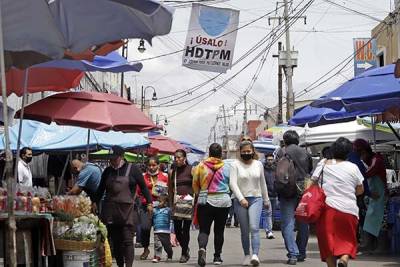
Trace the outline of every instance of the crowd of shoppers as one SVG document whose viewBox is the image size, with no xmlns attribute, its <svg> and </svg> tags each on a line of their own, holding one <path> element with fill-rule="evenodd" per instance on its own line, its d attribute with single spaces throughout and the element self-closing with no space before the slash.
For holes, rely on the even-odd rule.
<svg viewBox="0 0 400 267">
<path fill-rule="evenodd" d="M 147 260 L 151 253 L 149 247 L 152 228 L 154 233 L 154 248 L 153 263 L 159 263 L 162 258 L 162 250 L 166 251 L 166 262 L 171 261 L 173 256 L 171 233 L 175 234 L 178 243 L 182 250 L 179 263 L 187 263 L 190 258 L 189 242 L 193 215 L 199 230 L 197 264 L 202 267 L 207 263 L 207 246 L 212 228 L 214 236 L 213 265 L 223 264 L 223 249 L 225 228 L 231 225 L 233 217 L 235 226 L 240 225 L 241 244 L 244 256 L 242 266 L 260 266 L 260 229 L 264 230 L 267 239 L 274 239 L 274 215 L 280 210 L 280 226 L 287 254 L 287 265 L 293 265 L 306 260 L 309 231 L 309 224 L 296 220 L 295 210 L 309 181 L 322 187 L 326 196 L 325 205 L 316 226 L 316 230 L 321 260 L 329 266 L 346 267 L 350 259 L 356 258 L 359 241 L 364 237 L 368 250 L 374 250 L 377 246 L 377 240 L 382 226 L 385 198 L 387 194 L 385 165 L 382 155 L 373 152 L 371 147 L 365 140 L 357 139 L 353 143 L 344 137 L 338 138 L 332 145 L 322 149 L 320 161 L 313 170 L 312 158 L 306 150 L 299 146 L 299 137 L 296 132 L 290 130 L 284 133 L 282 147 L 273 153 L 266 154 L 263 163 L 259 160 L 251 139 L 243 137 L 239 144 L 238 157 L 234 160 L 224 160 L 222 146 L 214 142 L 209 148 L 208 156 L 194 167 L 188 164 L 185 150 L 177 150 L 174 155 L 174 161 L 167 175 L 156 156 L 148 158 L 144 174 L 136 165 L 124 161 L 124 149 L 115 145 L 110 151 L 110 165 L 102 172 L 97 165 L 76 160 L 71 161 L 71 172 L 79 178 L 68 194 L 78 194 L 84 190 L 95 203 L 93 208 L 102 207 L 100 217 L 107 227 L 117 265 L 131 267 L 134 259 L 134 202 L 138 202 L 140 241 L 143 247 L 140 260 Z M 277 170 L 285 159 L 290 159 L 296 186 L 295 194 L 289 196 L 278 190 L 279 176 Z M 183 217 L 176 213 L 179 198 L 188 200 L 189 217 Z M 22 160 L 29 161 L 29 149 L 23 151 Z M 360 196 L 368 198 L 367 206 Z"/>
</svg>

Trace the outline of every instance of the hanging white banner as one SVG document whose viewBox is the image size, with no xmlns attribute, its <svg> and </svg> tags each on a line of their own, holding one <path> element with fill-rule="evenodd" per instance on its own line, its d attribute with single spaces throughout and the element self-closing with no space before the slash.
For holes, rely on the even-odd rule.
<svg viewBox="0 0 400 267">
<path fill-rule="evenodd" d="M 192 9 L 186 43 L 182 62 L 183 66 L 193 69 L 223 73 L 232 67 L 232 63 L 239 19 L 239 10 L 212 7 L 194 3 Z"/>
</svg>

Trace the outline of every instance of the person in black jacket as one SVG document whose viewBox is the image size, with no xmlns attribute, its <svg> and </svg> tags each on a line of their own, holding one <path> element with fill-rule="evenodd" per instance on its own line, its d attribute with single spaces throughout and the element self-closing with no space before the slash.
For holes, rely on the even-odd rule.
<svg viewBox="0 0 400 267">
<path fill-rule="evenodd" d="M 273 230 L 274 216 L 278 203 L 278 196 L 276 192 L 274 187 L 275 177 L 276 166 L 274 157 L 272 153 L 270 153 L 265 155 L 264 174 L 267 186 L 268 192 L 269 197 L 271 202 L 269 209 L 263 209 L 262 215 L 262 219 L 263 229 L 265 229 L 267 239 L 274 239 Z"/>
<path fill-rule="evenodd" d="M 302 194 L 297 193 L 295 196 L 288 198 L 278 195 L 281 215 L 281 229 L 287 251 L 288 260 L 287 265 L 295 265 L 299 262 L 305 261 L 306 257 L 306 249 L 308 242 L 309 232 L 309 228 L 308 224 L 297 222 L 297 234 L 296 239 L 293 234 L 296 222 L 294 213 Z M 295 167 L 296 184 L 300 187 L 304 182 L 307 176 L 309 177 L 313 167 L 312 164 L 312 156 L 303 148 L 299 147 L 299 135 L 294 130 L 288 130 L 283 134 L 284 147 L 277 154 L 278 161 L 285 153 L 292 159 Z"/>
<path fill-rule="evenodd" d="M 113 146 L 110 152 L 110 166 L 105 169 L 101 178 L 100 184 L 95 195 L 95 201 L 99 201 L 105 193 L 105 196 L 100 216 L 101 219 L 106 226 L 113 245 L 113 251 L 118 267 L 132 267 L 134 258 L 134 248 L 133 244 L 134 230 L 133 211 L 134 213 L 134 202 L 137 185 L 139 186 L 146 200 L 148 211 L 152 213 L 152 199 L 144 180 L 142 173 L 138 167 L 123 160 L 124 150 L 118 146 Z"/>
</svg>

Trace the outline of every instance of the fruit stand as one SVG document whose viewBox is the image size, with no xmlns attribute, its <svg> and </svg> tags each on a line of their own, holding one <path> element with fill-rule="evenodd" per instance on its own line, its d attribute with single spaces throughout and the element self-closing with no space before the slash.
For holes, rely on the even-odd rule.
<svg viewBox="0 0 400 267">
<path fill-rule="evenodd" d="M 111 267 L 112 263 L 111 253 L 107 238 L 107 229 L 97 216 L 91 213 L 91 202 L 89 198 L 83 195 L 78 196 L 57 196 L 53 197 L 53 214 L 55 218 L 54 229 L 54 239 L 57 252 L 62 252 L 63 263 L 64 267 L 81 266 L 100 266 Z"/>
</svg>

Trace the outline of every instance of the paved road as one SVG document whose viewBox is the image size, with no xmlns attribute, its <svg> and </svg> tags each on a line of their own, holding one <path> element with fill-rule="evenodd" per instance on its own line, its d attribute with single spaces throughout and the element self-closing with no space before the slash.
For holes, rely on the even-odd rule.
<svg viewBox="0 0 400 267">
<path fill-rule="evenodd" d="M 275 233 L 276 239 L 272 240 L 265 239 L 265 235 L 262 233 L 260 256 L 261 266 L 281 267 L 285 266 L 286 252 L 280 232 Z M 241 266 L 243 255 L 240 240 L 240 232 L 238 228 L 227 228 L 225 234 L 225 242 L 223 252 L 223 266 L 237 267 Z M 349 265 L 351 267 L 376 267 L 380 266 L 385 267 L 400 267 L 400 254 L 399 258 L 384 256 L 360 256 L 356 261 L 352 261 Z M 178 259 L 180 256 L 180 248 L 174 248 L 174 258 L 173 262 L 167 264 L 163 262 L 158 264 L 162 266 L 188 266 L 190 267 L 197 266 L 197 231 L 192 231 L 190 244 L 192 257 L 190 261 L 186 264 L 179 264 Z M 297 266 L 326 266 L 319 260 L 319 252 L 316 238 L 311 238 L 309 243 L 308 252 L 308 257 L 306 261 L 302 263 L 298 263 Z M 154 266 L 155 264 L 150 261 L 140 261 L 138 258 L 143 249 L 136 249 L 135 252 L 137 255 L 134 266 Z M 208 248 L 207 262 L 207 266 L 213 266 L 212 262 L 213 250 L 213 241 L 211 236 Z"/>
</svg>

